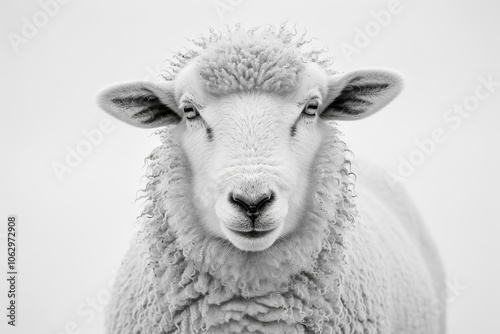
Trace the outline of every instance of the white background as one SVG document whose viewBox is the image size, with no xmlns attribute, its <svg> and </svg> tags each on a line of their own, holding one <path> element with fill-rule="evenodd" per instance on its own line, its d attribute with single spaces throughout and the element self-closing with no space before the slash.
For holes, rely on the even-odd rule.
<svg viewBox="0 0 500 334">
<path fill-rule="evenodd" d="M 341 71 L 367 67 L 385 67 L 394 69 L 405 75 L 406 87 L 400 97 L 380 113 L 366 120 L 340 125 L 346 135 L 345 139 L 357 156 L 365 157 L 398 176 L 401 159 L 423 157 L 403 182 L 420 209 L 439 246 L 451 284 L 455 286 L 443 299 L 449 310 L 449 334 L 496 333 L 500 314 L 499 203 L 499 115 L 500 87 L 496 87 L 456 129 L 442 117 L 454 105 L 472 101 L 480 77 L 500 82 L 499 3 L 487 0 L 465 1 L 402 1 L 387 25 L 377 30 L 373 13 L 388 9 L 389 1 L 274 1 L 250 0 L 190 1 L 72 1 L 60 5 L 54 16 L 43 22 L 42 6 L 36 1 L 2 0 L 1 5 L 1 101 L 0 230 L 1 268 L 5 269 L 5 232 L 7 214 L 17 214 L 19 222 L 19 274 L 18 326 L 14 329 L 5 324 L 6 282 L 3 273 L 0 281 L 1 333 L 100 333 L 108 284 L 126 249 L 141 204 L 134 202 L 143 172 L 143 159 L 158 142 L 151 131 L 131 128 L 110 118 L 97 108 L 94 95 L 102 86 L 121 81 L 155 79 L 157 68 L 175 50 L 188 45 L 186 37 L 193 38 L 213 27 L 217 29 L 240 22 L 246 27 L 271 23 L 277 24 L 287 19 L 301 31 L 306 28 L 310 37 L 316 37 L 335 59 L 335 68 Z M 112 129 L 71 172 L 64 173 L 60 182 L 53 168 L 54 162 L 64 164 L 69 150 L 75 150 L 87 140 L 83 132 L 98 129 L 102 119 L 111 119 Z M 443 130 L 446 140 L 437 144 L 433 152 L 423 156 L 415 142 L 429 137 L 437 127 Z M 370 42 L 349 57 L 340 46 L 355 45 L 356 36 L 367 27 L 371 29 Z M 14 33 L 21 38 L 26 21 L 42 25 L 16 48 L 9 39 Z M 225 12 L 219 14 L 213 5 L 228 4 Z"/>
</svg>

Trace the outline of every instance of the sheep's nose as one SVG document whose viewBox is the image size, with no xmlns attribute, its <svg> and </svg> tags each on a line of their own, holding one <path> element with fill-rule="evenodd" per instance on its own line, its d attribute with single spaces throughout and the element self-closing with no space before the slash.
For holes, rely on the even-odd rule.
<svg viewBox="0 0 500 334">
<path fill-rule="evenodd" d="M 267 203 L 273 200 L 273 192 L 262 194 L 258 196 L 256 200 L 252 200 L 247 198 L 240 194 L 231 193 L 229 197 L 230 202 L 236 205 L 245 211 L 247 216 L 254 219 L 258 216 Z"/>
</svg>

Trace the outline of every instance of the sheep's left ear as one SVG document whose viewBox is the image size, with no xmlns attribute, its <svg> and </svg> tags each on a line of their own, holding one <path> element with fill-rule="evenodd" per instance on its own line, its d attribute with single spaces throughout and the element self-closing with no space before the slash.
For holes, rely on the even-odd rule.
<svg viewBox="0 0 500 334">
<path fill-rule="evenodd" d="M 321 117 L 326 119 L 341 120 L 354 120 L 364 118 L 376 112 L 393 100 L 400 92 L 402 88 L 402 80 L 399 74 L 387 70 L 373 69 L 364 69 L 350 72 L 340 75 L 334 75 L 329 78 L 328 85 L 328 91 Z"/>
</svg>

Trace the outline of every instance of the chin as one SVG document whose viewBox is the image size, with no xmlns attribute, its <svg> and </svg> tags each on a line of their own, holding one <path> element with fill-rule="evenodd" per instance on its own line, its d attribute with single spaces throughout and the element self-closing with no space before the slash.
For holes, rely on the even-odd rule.
<svg viewBox="0 0 500 334">
<path fill-rule="evenodd" d="M 256 252 L 263 251 L 273 245 L 280 235 L 282 228 L 282 223 L 279 226 L 271 230 L 264 232 L 242 233 L 241 232 L 232 230 L 227 227 L 223 226 L 222 229 L 225 236 L 235 247 L 241 250 L 251 252 Z"/>
</svg>

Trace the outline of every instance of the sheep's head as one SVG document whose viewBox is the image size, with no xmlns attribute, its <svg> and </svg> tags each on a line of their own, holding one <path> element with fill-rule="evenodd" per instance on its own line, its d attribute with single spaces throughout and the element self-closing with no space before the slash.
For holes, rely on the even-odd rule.
<svg viewBox="0 0 500 334">
<path fill-rule="evenodd" d="M 228 240 L 239 249 L 247 251 L 262 251 L 269 247 L 279 238 L 284 238 L 300 226 L 303 215 L 311 201 L 310 190 L 311 172 L 317 154 L 328 131 L 327 120 L 355 120 L 371 115 L 391 101 L 401 90 L 401 82 L 398 75 L 384 70 L 359 70 L 343 74 L 332 74 L 319 63 L 305 60 L 299 48 L 275 38 L 247 36 L 224 39 L 208 45 L 181 68 L 173 79 L 160 83 L 136 82 L 120 84 L 105 89 L 100 95 L 100 105 L 104 110 L 121 120 L 136 126 L 148 128 L 174 125 L 187 161 L 192 199 L 196 211 L 208 234 Z"/>
</svg>

